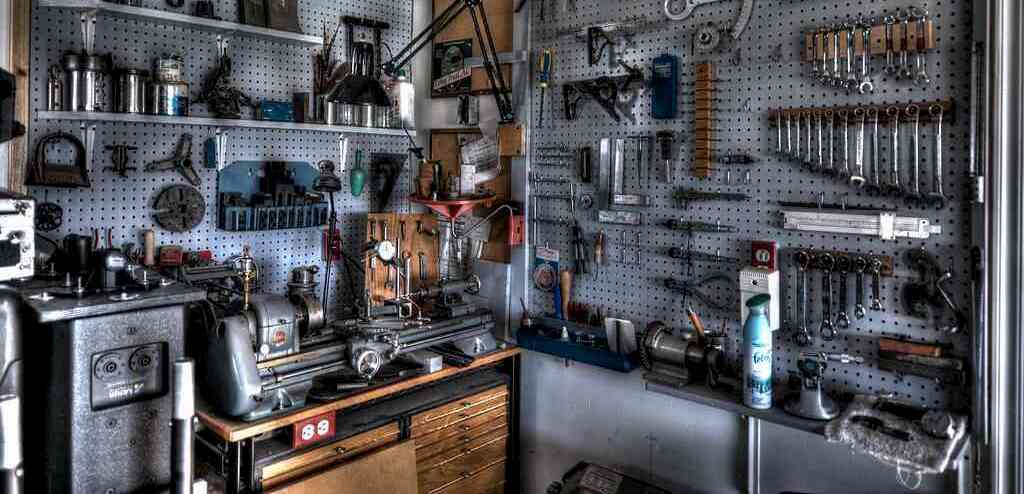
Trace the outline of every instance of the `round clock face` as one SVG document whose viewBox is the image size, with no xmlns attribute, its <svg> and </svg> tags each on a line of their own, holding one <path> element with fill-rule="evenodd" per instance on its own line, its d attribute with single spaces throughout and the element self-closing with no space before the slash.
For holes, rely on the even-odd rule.
<svg viewBox="0 0 1024 494">
<path fill-rule="evenodd" d="M 396 253 L 396 249 L 394 244 L 391 241 L 385 240 L 377 244 L 376 250 L 377 254 L 382 260 L 386 262 L 390 262 L 395 257 Z"/>
</svg>

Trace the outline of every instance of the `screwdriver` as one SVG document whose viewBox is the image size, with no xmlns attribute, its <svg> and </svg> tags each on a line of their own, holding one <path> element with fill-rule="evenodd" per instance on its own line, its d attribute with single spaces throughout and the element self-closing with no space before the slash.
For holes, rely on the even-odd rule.
<svg viewBox="0 0 1024 494">
<path fill-rule="evenodd" d="M 543 122 L 545 103 L 545 96 L 551 79 L 553 64 L 553 57 L 551 48 L 545 48 L 541 53 L 539 59 L 538 76 L 537 76 L 540 89 L 540 111 L 538 121 L 538 128 L 543 127 Z"/>
<path fill-rule="evenodd" d="M 675 133 L 671 131 L 660 131 L 656 133 L 656 139 L 660 152 L 660 156 L 664 163 L 664 178 L 668 184 L 673 182 L 672 150 L 675 140 Z"/>
</svg>

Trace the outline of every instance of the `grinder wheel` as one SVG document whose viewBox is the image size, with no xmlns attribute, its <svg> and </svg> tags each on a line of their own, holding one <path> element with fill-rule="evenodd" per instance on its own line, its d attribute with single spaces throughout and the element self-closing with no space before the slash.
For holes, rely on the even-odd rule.
<svg viewBox="0 0 1024 494">
<path fill-rule="evenodd" d="M 175 184 L 164 188 L 159 193 L 153 205 L 153 218 L 163 228 L 172 232 L 185 232 L 191 230 L 200 224 L 205 216 L 206 206 L 203 196 L 196 188 L 182 184 Z"/>
</svg>

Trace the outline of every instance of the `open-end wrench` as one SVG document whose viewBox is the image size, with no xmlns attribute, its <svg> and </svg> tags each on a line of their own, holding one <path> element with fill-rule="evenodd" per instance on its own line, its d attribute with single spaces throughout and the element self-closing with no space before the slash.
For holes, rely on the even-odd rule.
<svg viewBox="0 0 1024 494">
<path fill-rule="evenodd" d="M 895 64 L 895 49 L 894 28 L 896 20 L 894 16 L 888 16 L 884 18 L 885 54 L 886 64 L 883 70 L 885 74 L 892 75 L 897 74 L 897 68 Z"/>
<path fill-rule="evenodd" d="M 776 123 L 777 129 L 777 138 L 776 155 L 783 155 L 782 133 L 783 121 L 782 112 L 780 109 L 777 115 Z"/>
<path fill-rule="evenodd" d="M 869 263 L 869 269 L 872 276 L 872 297 L 870 309 L 874 311 L 882 311 L 883 309 L 880 296 L 881 272 L 882 264 L 881 260 L 875 257 L 872 257 Z"/>
<path fill-rule="evenodd" d="M 849 178 L 849 184 L 855 187 L 860 188 L 866 184 L 864 159 L 865 149 L 865 110 L 859 107 L 854 110 L 855 120 L 858 124 L 855 136 L 855 166 L 853 174 Z"/>
<path fill-rule="evenodd" d="M 942 104 L 932 104 L 929 109 L 929 113 L 934 125 L 934 135 L 935 161 L 932 174 L 933 184 L 932 190 L 927 196 L 927 201 L 932 204 L 938 209 L 944 209 L 947 201 L 943 191 L 943 138 L 942 140 L 944 110 Z"/>
<path fill-rule="evenodd" d="M 853 260 L 852 269 L 855 274 L 855 303 L 854 316 L 858 319 L 862 319 L 866 316 L 864 301 L 864 273 L 869 265 L 863 257 L 858 257 Z"/>
<path fill-rule="evenodd" d="M 822 112 L 819 110 L 814 112 L 817 130 L 817 164 L 814 171 L 820 172 L 824 171 L 823 145 Z"/>
<path fill-rule="evenodd" d="M 832 320 L 832 273 L 835 266 L 835 259 L 831 254 L 825 253 L 818 256 L 816 260 L 818 268 L 822 270 L 822 320 L 819 330 L 820 335 L 824 341 L 830 341 L 834 339 L 836 335 L 836 331 L 835 326 Z"/>
<path fill-rule="evenodd" d="M 836 172 L 834 152 L 834 144 L 835 116 L 832 110 L 826 110 L 824 113 L 825 119 L 828 129 L 828 165 L 825 169 L 826 174 L 834 175 Z"/>
<path fill-rule="evenodd" d="M 786 156 L 792 156 L 793 152 L 792 139 L 792 117 L 790 112 L 786 112 Z"/>
<path fill-rule="evenodd" d="M 849 306 L 848 293 L 848 273 L 851 267 L 851 262 L 848 256 L 838 256 L 835 261 L 835 269 L 839 272 L 838 309 L 836 320 L 836 325 L 843 330 L 850 327 L 850 319 L 847 312 Z"/>
<path fill-rule="evenodd" d="M 900 115 L 903 111 L 899 108 L 894 106 L 886 108 L 886 113 L 889 118 L 889 123 L 891 127 L 891 140 L 890 144 L 891 150 L 891 161 L 889 181 L 887 185 L 888 192 L 892 194 L 897 195 L 902 192 L 902 188 L 900 180 L 900 158 L 899 145 Z"/>
<path fill-rule="evenodd" d="M 916 73 L 914 77 L 914 85 L 927 85 L 931 82 L 927 72 L 926 33 L 929 12 L 925 11 L 918 16 L 915 28 L 917 33 L 916 38 L 916 50 L 915 55 Z"/>
<path fill-rule="evenodd" d="M 819 56 L 819 47 L 820 31 L 816 31 L 812 33 L 812 49 L 811 72 L 812 79 L 819 81 L 822 75 L 821 68 L 818 64 Z"/>
<path fill-rule="evenodd" d="M 802 128 L 802 114 L 798 112 L 796 116 L 795 123 L 796 123 L 795 127 L 796 141 L 795 145 L 794 154 L 792 158 L 797 161 L 801 161 L 803 156 L 801 150 Z"/>
<path fill-rule="evenodd" d="M 865 94 L 874 91 L 874 84 L 871 77 L 871 70 L 870 61 L 871 51 L 870 47 L 871 23 L 865 23 L 861 28 L 862 45 L 861 58 L 861 77 L 858 86 L 858 93 Z"/>
<path fill-rule="evenodd" d="M 798 270 L 797 282 L 799 327 L 795 337 L 795 342 L 800 346 L 808 346 L 811 342 L 811 337 L 808 327 L 808 309 L 807 286 L 807 272 L 809 268 L 811 260 L 809 252 L 801 250 L 794 255 Z"/>
<path fill-rule="evenodd" d="M 839 177 L 842 178 L 849 177 L 851 174 L 849 155 L 849 112 L 845 109 L 838 110 L 838 114 L 842 127 L 842 167 L 839 173 Z"/>
<path fill-rule="evenodd" d="M 908 11 L 901 19 L 902 32 L 900 56 L 900 67 L 898 77 L 901 79 L 913 80 L 913 72 L 911 68 L 909 57 L 909 43 L 910 22 L 913 15 L 913 11 Z"/>
<path fill-rule="evenodd" d="M 821 68 L 818 81 L 824 84 L 828 84 L 831 76 L 828 64 L 828 48 L 829 44 L 828 37 L 829 36 L 827 31 L 819 31 L 818 43 L 820 43 L 821 51 L 820 55 L 821 59 Z"/>
<path fill-rule="evenodd" d="M 906 107 L 906 114 L 912 125 L 911 143 L 912 147 L 912 167 L 910 181 L 904 193 L 905 202 L 909 205 L 913 205 L 920 204 L 923 197 L 920 191 L 920 110 L 916 104 L 911 104 Z"/>
<path fill-rule="evenodd" d="M 846 66 L 847 70 L 846 77 L 846 89 L 851 92 L 858 89 L 860 83 L 855 67 L 856 58 L 855 53 L 854 44 L 857 28 L 855 24 L 844 25 L 845 31 L 843 34 L 846 38 Z"/>
<path fill-rule="evenodd" d="M 879 139 L 879 116 L 877 108 L 873 107 L 869 107 L 866 112 L 866 117 L 871 120 L 872 124 L 871 163 L 871 179 L 867 187 L 868 192 L 872 194 L 881 194 L 882 190 L 880 179 Z"/>
<path fill-rule="evenodd" d="M 833 54 L 833 78 L 831 82 L 833 87 L 839 87 L 844 83 L 840 69 L 840 45 L 839 41 L 840 31 L 840 26 L 833 26 L 832 38 Z"/>
<path fill-rule="evenodd" d="M 803 161 L 806 166 L 813 169 L 812 146 L 813 114 L 810 110 L 803 112 L 806 119 L 807 140 L 806 153 Z"/>
</svg>

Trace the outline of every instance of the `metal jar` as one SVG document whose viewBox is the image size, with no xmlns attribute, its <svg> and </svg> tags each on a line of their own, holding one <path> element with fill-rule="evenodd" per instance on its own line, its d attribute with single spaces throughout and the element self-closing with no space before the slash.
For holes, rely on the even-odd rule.
<svg viewBox="0 0 1024 494">
<path fill-rule="evenodd" d="M 114 101 L 114 111 L 124 113 L 135 113 L 140 114 L 146 112 L 147 96 L 149 81 L 149 72 L 145 70 L 133 69 L 123 69 L 115 72 Z"/>
<path fill-rule="evenodd" d="M 354 109 L 354 125 L 362 127 L 374 127 L 375 122 L 376 106 L 369 104 L 359 104 L 353 105 Z"/>
<path fill-rule="evenodd" d="M 62 66 L 65 78 L 64 87 L 63 108 L 70 111 L 105 111 L 107 96 L 107 75 L 109 71 L 110 61 L 107 56 L 103 56 L 68 53 L 62 59 Z"/>
<path fill-rule="evenodd" d="M 178 82 L 184 80 L 184 61 L 176 57 L 166 57 L 157 58 L 155 62 L 155 67 L 154 80 L 160 82 Z"/>
<path fill-rule="evenodd" d="M 339 112 L 342 105 L 339 103 L 331 101 L 326 101 L 323 106 L 324 123 L 328 125 L 339 125 Z"/>
<path fill-rule="evenodd" d="M 391 108 L 388 106 L 375 106 L 374 115 L 374 123 L 373 127 L 380 128 L 391 128 Z"/>
<path fill-rule="evenodd" d="M 184 82 L 152 82 L 150 85 L 150 99 L 149 107 L 150 113 L 157 115 L 172 116 L 189 116 L 190 112 L 189 85 Z"/>
</svg>

